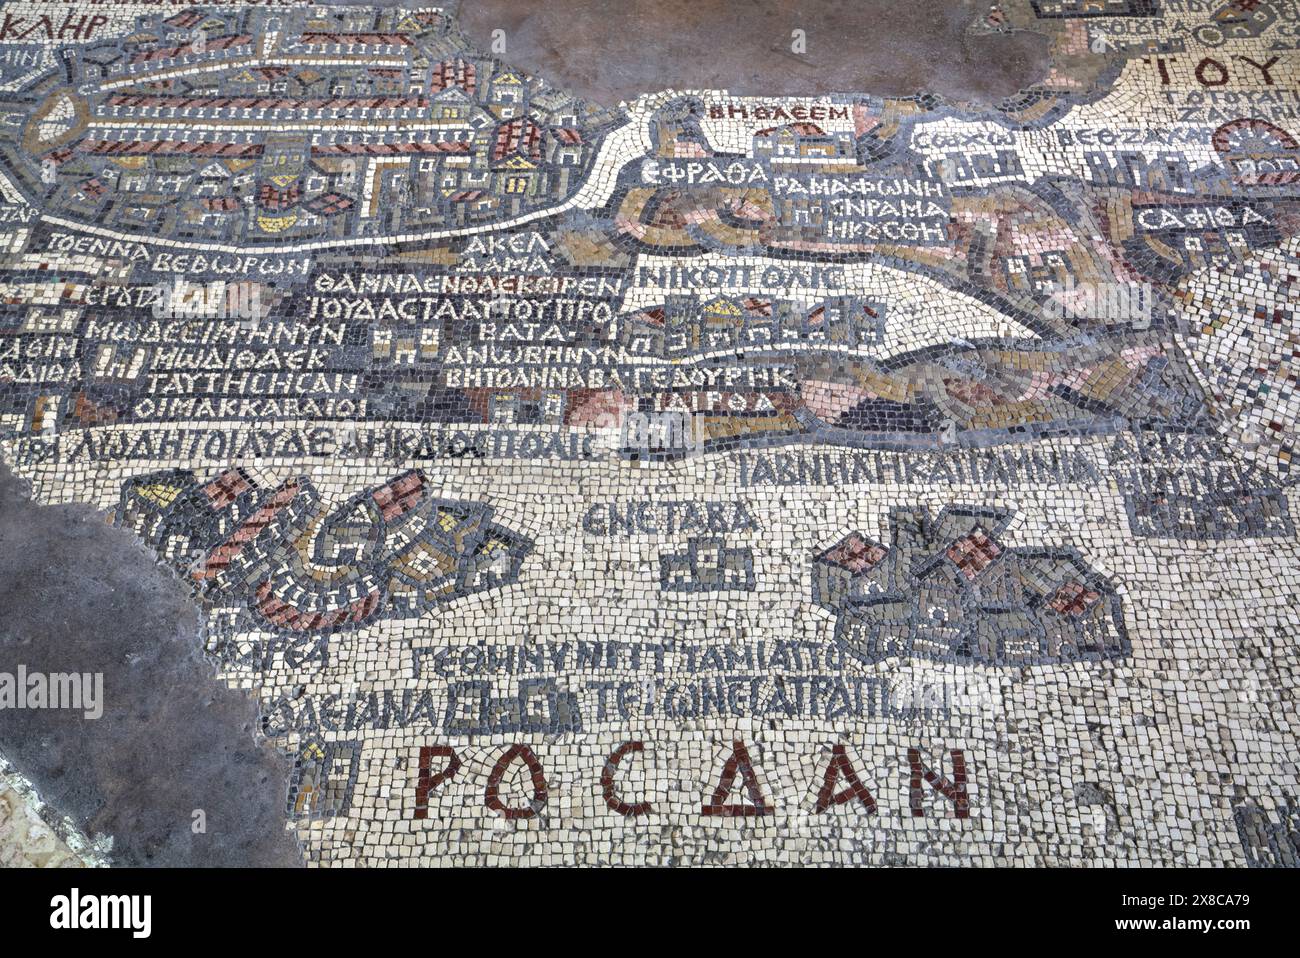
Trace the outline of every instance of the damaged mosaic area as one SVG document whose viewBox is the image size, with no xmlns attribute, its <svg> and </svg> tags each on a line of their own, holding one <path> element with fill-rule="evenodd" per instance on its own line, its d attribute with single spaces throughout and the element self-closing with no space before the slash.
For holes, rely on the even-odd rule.
<svg viewBox="0 0 1300 958">
<path fill-rule="evenodd" d="M 1294 0 L 1005 0 L 970 28 L 1050 35 L 1052 68 L 1044 81 L 995 106 L 859 94 L 769 99 L 708 91 L 653 91 L 616 107 L 584 102 L 473 47 L 444 10 L 270 5 L 5 4 L 0 19 L 0 455 L 42 501 L 95 504 L 192 586 L 221 679 L 258 699 L 265 742 L 296 757 L 284 811 L 311 864 L 903 864 L 1294 865 L 1297 860 L 1296 684 L 1300 547 L 1295 526 L 1300 296 L 1300 13 Z"/>
</svg>

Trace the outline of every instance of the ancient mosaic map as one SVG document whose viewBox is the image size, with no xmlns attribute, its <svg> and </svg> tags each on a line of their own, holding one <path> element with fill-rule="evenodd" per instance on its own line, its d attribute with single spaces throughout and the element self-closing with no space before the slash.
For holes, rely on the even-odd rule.
<svg viewBox="0 0 1300 958">
<path fill-rule="evenodd" d="M 1288 864 L 1296 846 L 1297 432 L 1300 428 L 1300 134 L 1296 3 L 1264 0 L 1007 0 L 972 29 L 1041 31 L 1053 39 L 1048 78 L 996 106 L 855 94 L 802 98 L 735 97 L 724 91 L 652 91 L 617 107 L 587 103 L 469 43 L 439 8 L 6 3 L 0 20 L 0 454 L 40 501 L 93 503 L 192 586 L 219 679 L 257 698 L 265 743 L 295 757 L 284 816 L 314 864 Z"/>
</svg>

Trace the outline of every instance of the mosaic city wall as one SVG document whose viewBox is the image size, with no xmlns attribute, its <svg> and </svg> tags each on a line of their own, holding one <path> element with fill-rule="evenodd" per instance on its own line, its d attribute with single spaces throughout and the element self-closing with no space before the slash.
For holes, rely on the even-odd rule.
<svg viewBox="0 0 1300 958">
<path fill-rule="evenodd" d="M 1047 80 L 996 107 L 862 95 L 769 99 L 716 92 L 652 92 L 616 108 L 583 102 L 472 47 L 442 11 L 270 5 L 5 4 L 0 14 L 0 453 L 40 501 L 93 503 L 193 586 L 221 679 L 258 698 L 266 742 L 297 758 L 284 810 L 311 863 L 674 863 L 1295 864 L 1297 479 L 1300 234 L 1297 4 L 1262 0 L 1041 0 L 996 5 L 972 30 L 1033 29 L 1053 37 Z"/>
</svg>

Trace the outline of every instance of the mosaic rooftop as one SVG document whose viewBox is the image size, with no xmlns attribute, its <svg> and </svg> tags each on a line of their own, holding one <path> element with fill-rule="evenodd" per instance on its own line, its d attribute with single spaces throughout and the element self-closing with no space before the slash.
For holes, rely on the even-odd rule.
<svg viewBox="0 0 1300 958">
<path fill-rule="evenodd" d="M 192 589 L 218 680 L 257 700 L 263 742 L 294 759 L 282 812 L 310 864 L 1296 864 L 1300 825 L 1296 758 L 1300 540 L 1296 527 L 1300 393 L 1300 18 L 1294 0 L 1005 0 L 977 20 L 972 32 L 1037 31 L 1051 37 L 1051 72 L 1038 84 L 994 105 L 851 93 L 795 99 L 662 89 L 616 106 L 587 102 L 474 46 L 439 8 L 8 3 L 0 11 L 0 456 L 40 502 L 94 505 Z"/>
</svg>

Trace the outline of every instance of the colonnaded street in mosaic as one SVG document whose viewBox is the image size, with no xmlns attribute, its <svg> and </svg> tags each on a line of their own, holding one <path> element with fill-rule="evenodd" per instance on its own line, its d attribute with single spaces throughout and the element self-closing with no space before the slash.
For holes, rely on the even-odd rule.
<svg viewBox="0 0 1300 958">
<path fill-rule="evenodd" d="M 915 96 L 740 97 L 721 91 L 654 90 L 616 107 L 585 102 L 465 40 L 451 14 L 434 8 L 6 3 L 0 12 L 0 454 L 39 502 L 92 504 L 191 587 L 220 680 L 256 699 L 265 745 L 294 757 L 283 816 L 310 864 L 902 864 L 1295 865 L 1300 834 L 1297 770 L 1297 437 L 1300 432 L 1300 13 L 1294 0 L 1002 0 L 977 19 L 973 33 L 1032 30 L 1052 38 L 1045 80 L 992 106 Z"/>
</svg>

